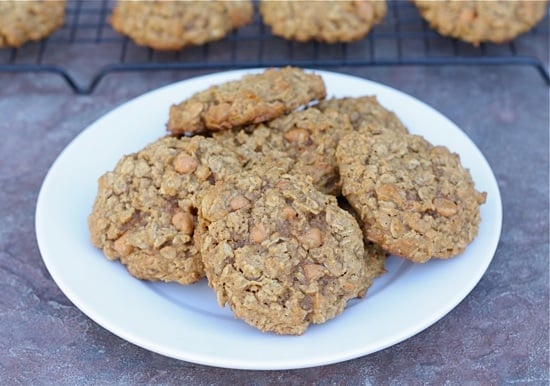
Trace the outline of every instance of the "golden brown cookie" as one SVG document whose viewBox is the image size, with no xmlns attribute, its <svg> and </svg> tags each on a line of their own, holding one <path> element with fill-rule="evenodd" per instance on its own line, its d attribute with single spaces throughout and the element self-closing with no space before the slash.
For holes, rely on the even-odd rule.
<svg viewBox="0 0 550 386">
<path fill-rule="evenodd" d="M 428 22 L 430 26 L 442 35 L 457 38 L 476 45 L 483 42 L 502 43 L 512 40 L 519 35 L 528 31 L 540 21 L 545 16 L 548 0 L 449 0 L 445 1 L 437 0 L 413 0 L 423 18 Z"/>
<path fill-rule="evenodd" d="M 380 104 L 375 96 L 363 96 L 359 97 L 354 97 L 332 98 L 311 106 L 322 111 L 334 110 L 349 117 L 350 122 L 356 131 L 376 131 L 389 129 L 398 134 L 403 134 L 408 133 L 408 130 L 395 114 L 395 113 L 387 109 Z"/>
<path fill-rule="evenodd" d="M 267 163 L 277 168 L 286 172 L 290 171 L 295 164 L 295 160 L 285 151 L 284 143 L 281 135 L 279 135 L 264 123 L 257 125 L 252 125 L 231 130 L 226 130 L 212 133 L 212 138 L 214 139 L 224 147 L 232 150 L 237 154 L 240 161 L 243 165 L 244 170 L 262 167 Z"/>
<path fill-rule="evenodd" d="M 322 99 L 327 95 L 324 83 L 321 77 L 315 74 L 306 72 L 301 69 L 292 67 L 287 67 L 279 69 L 271 68 L 262 73 L 245 75 L 240 79 L 213 86 L 195 94 L 190 98 L 178 104 L 171 106 L 167 126 L 168 130 L 174 134 L 190 134 L 228 129 L 245 125 L 259 123 L 273 119 L 292 111 L 315 100 Z"/>
<path fill-rule="evenodd" d="M 32 0 L 28 1 L 14 0 L 4 0 L 0 2 L 0 47 L 19 47 L 28 41 L 38 41 L 50 35 L 64 24 L 65 10 L 66 0 Z"/>
<path fill-rule="evenodd" d="M 200 45 L 223 38 L 232 30 L 250 23 L 253 15 L 253 6 L 251 0 L 214 1 L 152 1 L 118 0 L 110 18 L 111 25 L 118 32 L 129 37 L 139 45 L 150 47 L 159 50 L 179 50 L 186 46 L 193 45 Z"/>
<path fill-rule="evenodd" d="M 139 152 L 125 156 L 119 161 L 114 170 L 103 175 L 99 180 L 98 192 L 88 222 L 93 244 L 102 250 L 110 260 L 120 259 L 132 275 L 140 279 L 170 281 L 188 284 L 195 282 L 204 276 L 202 261 L 193 241 L 193 235 L 196 222 L 197 196 L 200 191 L 225 173 L 234 173 L 240 170 L 241 166 L 230 150 L 224 149 L 211 139 L 198 136 L 191 138 L 164 137 L 150 144 Z"/>
<path fill-rule="evenodd" d="M 327 43 L 348 42 L 359 40 L 365 37 L 373 26 L 381 22 L 385 15 L 387 8 L 385 0 L 370 0 L 308 1 L 261 0 L 259 8 L 263 22 L 270 27 L 272 34 L 289 40 L 304 42 L 313 40 Z"/>
<path fill-rule="evenodd" d="M 366 238 L 366 233 L 364 227 L 365 225 L 356 210 L 352 207 L 344 196 L 338 196 L 337 200 L 339 207 L 351 214 L 357 222 L 363 234 L 363 240 L 365 248 L 365 257 L 367 260 L 368 272 L 372 279 L 373 280 L 387 272 L 385 269 L 385 263 L 389 253 L 379 246 Z"/>
<path fill-rule="evenodd" d="M 357 212 L 362 220 L 366 237 L 391 253 L 419 263 L 435 258 L 448 258 L 461 253 L 477 234 L 480 220 L 480 205 L 485 202 L 486 194 L 478 192 L 468 170 L 461 165 L 459 156 L 442 146 L 433 146 L 420 136 L 410 134 L 400 135 L 385 131 L 376 135 L 353 132 L 340 139 L 336 154 L 342 182 L 342 193 Z"/>
<path fill-rule="evenodd" d="M 340 194 L 339 174 L 335 156 L 336 147 L 340 138 L 346 133 L 352 130 L 348 117 L 333 110 L 322 111 L 311 108 L 305 110 L 295 111 L 289 114 L 267 122 L 238 131 L 225 131 L 214 134 L 214 138 L 227 147 L 232 149 L 248 160 L 249 165 L 268 164 L 272 165 L 291 173 L 309 176 L 318 190 L 328 194 Z"/>
<path fill-rule="evenodd" d="M 262 331 L 298 335 L 303 333 L 309 325 L 323 323 L 341 313 L 350 299 L 363 295 L 379 272 L 383 254 L 366 258 L 361 230 L 353 216 L 338 206 L 335 197 L 318 192 L 306 179 L 281 173 L 270 167 L 253 172 L 245 172 L 222 179 L 204 195 L 199 208 L 199 224 L 195 236 L 202 255 L 209 284 L 215 291 L 220 305 L 229 304 L 235 316 Z"/>
</svg>

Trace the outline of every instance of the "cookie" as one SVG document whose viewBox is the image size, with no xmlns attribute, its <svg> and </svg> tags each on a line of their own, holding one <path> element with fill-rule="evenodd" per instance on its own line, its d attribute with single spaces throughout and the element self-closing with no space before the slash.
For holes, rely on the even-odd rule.
<svg viewBox="0 0 550 386">
<path fill-rule="evenodd" d="M 231 130 L 226 130 L 212 133 L 212 138 L 222 145 L 224 148 L 228 148 L 235 152 L 240 161 L 243 165 L 243 170 L 253 170 L 258 167 L 262 167 L 268 164 L 280 170 L 287 172 L 293 168 L 295 162 L 286 151 L 284 145 L 282 135 L 278 135 L 269 127 L 265 124 L 257 124 Z"/>
<path fill-rule="evenodd" d="M 284 1 L 262 0 L 259 7 L 263 23 L 271 27 L 271 34 L 290 40 L 294 40 L 299 42 L 316 41 L 330 43 L 357 41 L 365 37 L 374 25 L 380 23 L 386 14 L 387 8 L 385 0 L 323 1 L 317 1 L 313 3 L 305 1 Z"/>
<path fill-rule="evenodd" d="M 229 149 L 224 149 L 211 139 L 196 136 L 191 138 L 164 137 L 150 144 L 140 151 L 123 157 L 113 170 L 100 177 L 97 195 L 88 221 L 92 243 L 103 251 L 107 258 L 121 261 L 132 275 L 140 279 L 170 281 L 188 284 L 195 282 L 204 276 L 203 263 L 192 239 L 196 223 L 197 195 L 207 185 L 214 184 L 215 180 L 226 173 L 235 173 L 242 167 Z"/>
<path fill-rule="evenodd" d="M 322 99 L 327 95 L 324 83 L 320 76 L 312 73 L 308 73 L 298 68 L 286 67 L 279 69 L 267 69 L 262 73 L 245 75 L 241 79 L 214 86 L 195 94 L 190 98 L 178 104 L 171 106 L 167 128 L 172 134 L 191 134 L 209 131 L 215 131 L 264 122 L 278 117 L 294 110 L 315 100 Z"/>
<path fill-rule="evenodd" d="M 359 215 L 349 203 L 345 197 L 340 195 L 336 197 L 339 207 L 351 214 L 357 222 L 363 234 L 363 239 L 365 250 L 365 259 L 367 260 L 368 274 L 371 278 L 373 280 L 387 272 L 385 268 L 385 263 L 389 253 L 379 246 L 366 238 L 365 234 L 364 224 Z"/>
<path fill-rule="evenodd" d="M 385 131 L 377 135 L 367 135 L 363 133 L 353 132 L 343 137 L 338 144 L 336 154 L 342 182 L 342 193 L 357 212 L 364 224 L 365 237 L 389 252 L 417 263 L 425 262 L 432 258 L 448 258 L 461 253 L 477 234 L 480 221 L 480 205 L 485 202 L 486 194 L 476 191 L 470 172 L 461 165 L 459 156 L 442 146 L 434 146 L 420 136 L 410 134 L 398 135 Z"/>
<path fill-rule="evenodd" d="M 214 138 L 244 157 L 253 161 L 252 165 L 269 163 L 290 173 L 305 175 L 311 177 L 315 187 L 325 193 L 330 194 L 339 194 L 340 190 L 338 170 L 335 155 L 336 147 L 340 138 L 347 132 L 351 131 L 352 127 L 347 116 L 332 110 L 324 112 L 312 108 L 304 110 L 296 111 L 260 125 L 242 130 L 238 133 L 228 131 L 215 134 Z M 252 131 L 248 135 L 247 130 Z"/>
<path fill-rule="evenodd" d="M 199 225 L 195 235 L 203 260 L 209 284 L 215 291 L 220 305 L 229 304 L 235 316 L 264 332 L 298 335 L 303 333 L 309 325 L 323 323 L 341 313 L 350 299 L 363 296 L 380 266 L 370 269 L 366 258 L 361 230 L 352 215 L 338 207 L 335 197 L 318 192 L 306 179 L 294 175 L 280 174 L 277 169 L 267 168 L 231 176 L 217 182 L 203 197 L 199 209 Z"/>
<path fill-rule="evenodd" d="M 200 45 L 223 38 L 231 31 L 252 22 L 253 6 L 251 0 L 213 1 L 150 1 L 118 0 L 112 12 L 110 19 L 111 26 L 118 32 L 129 37 L 138 45 L 150 47 L 157 50 L 178 50 L 191 45 Z"/>
<path fill-rule="evenodd" d="M 322 101 L 312 107 L 323 111 L 334 110 L 340 113 L 348 115 L 351 124 L 356 131 L 360 131 L 375 132 L 388 129 L 398 134 L 404 134 L 409 132 L 393 111 L 388 110 L 380 104 L 375 96 L 362 96 L 360 97 L 354 97 L 332 98 L 328 100 Z"/>
<path fill-rule="evenodd" d="M 498 1 L 476 0 L 452 0 L 444 1 L 422 0 L 413 0 L 420 13 L 430 26 L 442 35 L 460 39 L 476 46 L 483 42 L 502 43 L 509 41 L 526 32 L 539 23 L 546 13 L 547 0 L 514 0 Z"/>
<path fill-rule="evenodd" d="M 65 10 L 66 0 L 47 0 L 15 1 L 5 0 L 0 2 L 0 47 L 19 47 L 29 41 L 38 41 L 50 35 L 64 24 Z"/>
</svg>

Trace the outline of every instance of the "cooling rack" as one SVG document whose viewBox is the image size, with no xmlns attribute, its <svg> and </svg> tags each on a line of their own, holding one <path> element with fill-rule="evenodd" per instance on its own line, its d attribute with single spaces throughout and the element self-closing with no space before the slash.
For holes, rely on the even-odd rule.
<svg viewBox="0 0 550 386">
<path fill-rule="evenodd" d="M 288 41 L 271 35 L 269 28 L 263 25 L 257 9 L 252 23 L 232 33 L 223 40 L 196 47 L 188 47 L 176 52 L 161 52 L 135 45 L 132 41 L 113 31 L 108 21 L 109 16 L 114 5 L 114 0 L 67 0 L 65 25 L 48 38 L 36 43 L 28 43 L 20 48 L 0 48 L 0 72 L 39 72 L 52 73 L 61 76 L 76 94 L 91 94 L 104 76 L 113 72 L 224 69 L 262 67 L 291 65 L 312 68 L 379 66 L 507 65 L 518 66 L 529 66 L 537 70 L 546 84 L 550 85 L 548 66 L 549 25 L 548 16 L 531 31 L 506 44 L 482 44 L 478 47 L 438 35 L 423 21 L 415 7 L 407 0 L 388 0 L 388 11 L 383 23 L 377 26 L 361 41 L 347 44 L 300 43 Z"/>
</svg>

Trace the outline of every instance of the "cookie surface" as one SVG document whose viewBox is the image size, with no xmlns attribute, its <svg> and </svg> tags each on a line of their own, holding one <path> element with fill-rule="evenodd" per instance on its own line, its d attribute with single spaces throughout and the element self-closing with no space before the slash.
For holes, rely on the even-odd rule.
<svg viewBox="0 0 550 386">
<path fill-rule="evenodd" d="M 334 110 L 342 114 L 346 114 L 355 131 L 360 131 L 375 132 L 388 129 L 398 134 L 403 134 L 408 133 L 408 130 L 395 114 L 381 105 L 375 96 L 363 96 L 359 97 L 354 97 L 332 98 L 311 106 L 322 111 Z"/>
<path fill-rule="evenodd" d="M 100 178 L 98 192 L 88 222 L 93 244 L 102 250 L 110 260 L 120 259 L 132 275 L 140 279 L 170 281 L 188 284 L 198 281 L 204 274 L 202 262 L 193 242 L 193 234 L 196 223 L 197 195 L 204 186 L 213 184 L 220 175 L 237 172 L 241 167 L 231 151 L 222 148 L 212 140 L 203 137 L 185 138 L 164 137 L 152 143 L 139 152 L 123 157 L 112 171 L 105 174 Z"/>
<path fill-rule="evenodd" d="M 21 1 L 15 1 L 5 0 L 0 2 L 0 47 L 19 47 L 29 41 L 38 41 L 50 35 L 64 24 L 65 10 L 66 0 L 55 0 L 45 1 L 41 0 Z"/>
<path fill-rule="evenodd" d="M 333 1 L 317 1 L 313 2 L 301 1 L 284 1 L 262 0 L 259 7 L 263 22 L 270 27 L 272 34 L 289 40 L 304 42 L 312 40 L 329 43 L 356 41 L 366 36 L 373 26 L 379 23 L 386 14 L 387 6 L 385 0 Z"/>
<path fill-rule="evenodd" d="M 311 323 L 323 323 L 341 313 L 350 299 L 364 295 L 379 268 L 368 270 L 361 230 L 352 215 L 338 207 L 335 197 L 318 192 L 308 181 L 293 175 L 280 174 L 271 167 L 260 172 L 252 173 L 247 172 L 231 176 L 211 187 L 201 201 L 196 239 L 202 255 L 209 284 L 215 290 L 220 306 L 229 305 L 236 317 L 261 330 L 284 334 L 302 334 Z"/>
<path fill-rule="evenodd" d="M 139 45 L 150 47 L 159 50 L 179 50 L 186 46 L 193 45 L 200 45 L 223 38 L 232 30 L 252 22 L 253 8 L 251 0 L 213 1 L 142 1 L 118 0 L 110 18 L 110 22 L 114 30 L 129 37 Z"/>
<path fill-rule="evenodd" d="M 343 137 L 339 143 L 336 154 L 342 181 L 342 193 L 357 212 L 362 220 L 366 237 L 391 253 L 419 263 L 435 258 L 448 258 L 461 253 L 477 234 L 480 220 L 480 205 L 485 202 L 486 194 L 476 191 L 473 181 L 468 170 L 463 168 L 458 155 L 441 146 L 434 146 L 418 135 L 398 135 L 388 132 L 370 136 L 354 132 Z"/>
<path fill-rule="evenodd" d="M 365 250 L 365 258 L 367 261 L 367 269 L 369 277 L 373 280 L 386 273 L 385 267 L 385 263 L 389 253 L 376 244 L 366 238 L 365 233 L 364 224 L 356 210 L 351 206 L 345 197 L 341 195 L 337 197 L 337 201 L 340 208 L 351 214 L 356 220 L 363 234 L 363 239 Z"/>
<path fill-rule="evenodd" d="M 546 12 L 547 0 L 514 0 L 498 1 L 476 0 L 451 0 L 447 1 L 419 0 L 413 0 L 423 18 L 428 22 L 430 26 L 442 35 L 457 38 L 475 45 L 484 42 L 503 43 L 511 40 L 519 35 L 528 31 L 542 19 Z"/>
<path fill-rule="evenodd" d="M 226 131 L 215 134 L 214 138 L 251 161 L 253 165 L 269 163 L 290 173 L 295 173 L 311 177 L 314 185 L 318 190 L 328 194 L 339 194 L 340 190 L 338 169 L 335 156 L 336 147 L 340 138 L 346 133 L 351 131 L 352 127 L 347 116 L 332 110 L 323 112 L 317 109 L 310 108 L 305 110 L 295 111 L 289 114 L 257 126 L 248 128 L 249 132 L 242 130 L 236 133 L 232 131 Z"/>
<path fill-rule="evenodd" d="M 167 129 L 174 134 L 190 134 L 208 131 L 215 131 L 264 122 L 278 117 L 314 100 L 323 99 L 326 95 L 325 85 L 321 77 L 312 73 L 306 73 L 302 69 L 290 67 L 278 69 L 268 69 L 262 73 L 245 75 L 240 79 L 213 86 L 204 91 L 194 94 L 191 98 L 170 107 Z"/>
</svg>

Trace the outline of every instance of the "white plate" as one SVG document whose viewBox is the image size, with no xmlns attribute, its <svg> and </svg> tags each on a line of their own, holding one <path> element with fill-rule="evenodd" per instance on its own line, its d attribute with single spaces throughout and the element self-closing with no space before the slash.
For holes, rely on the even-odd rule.
<svg viewBox="0 0 550 386">
<path fill-rule="evenodd" d="M 369 354 L 405 340 L 436 322 L 457 305 L 474 287 L 483 275 L 492 259 L 500 236 L 502 213 L 500 193 L 492 170 L 479 150 L 457 126 L 433 109 L 412 97 L 391 88 L 359 78 L 330 72 L 317 71 L 324 79 L 330 96 L 357 96 L 375 94 L 384 106 L 394 111 L 412 132 L 423 135 L 434 144 L 441 144 L 460 154 L 463 164 L 470 170 L 478 190 L 488 192 L 487 202 L 481 208 L 482 220 L 478 236 L 462 255 L 448 260 L 415 265 L 391 256 L 387 264 L 388 273 L 376 280 L 364 300 L 352 300 L 343 313 L 327 323 L 310 327 L 303 336 L 281 336 L 261 332 L 234 318 L 228 308 L 220 308 L 205 281 L 189 286 L 139 281 L 131 277 L 120 263 L 108 261 L 89 241 L 87 221 L 96 194 L 98 177 L 113 168 L 122 155 L 136 151 L 165 134 L 169 105 L 211 85 L 238 78 L 254 70 L 225 72 L 182 81 L 145 94 L 118 107 L 91 125 L 69 144 L 54 163 L 45 179 L 38 199 L 36 213 L 36 234 L 43 260 L 56 283 L 71 301 L 87 315 L 103 327 L 126 340 L 152 351 L 181 360 L 222 367 L 248 369 L 290 369 L 329 364 Z"/>
</svg>

